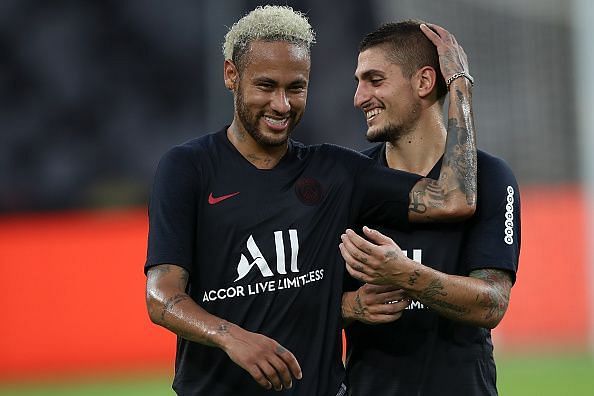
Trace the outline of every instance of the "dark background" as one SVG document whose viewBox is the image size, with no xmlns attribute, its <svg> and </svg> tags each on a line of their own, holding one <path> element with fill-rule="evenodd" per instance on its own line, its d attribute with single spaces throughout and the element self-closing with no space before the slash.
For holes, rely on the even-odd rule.
<svg viewBox="0 0 594 396">
<path fill-rule="evenodd" d="M 170 146 L 221 128 L 232 120 L 232 96 L 223 86 L 221 44 L 229 26 L 262 1 L 176 0 L 73 1 L 1 0 L 0 5 L 0 213 L 145 205 L 157 160 Z M 357 46 L 363 35 L 385 22 L 414 17 L 440 24 L 455 34 L 469 56 L 471 72 L 475 78 L 474 104 L 479 146 L 509 161 L 521 184 L 560 184 L 576 182 L 578 165 L 574 108 L 573 67 L 568 11 L 562 2 L 523 1 L 534 5 L 528 11 L 513 2 L 496 5 L 486 0 L 431 1 L 427 0 L 375 1 L 270 1 L 271 4 L 287 4 L 307 14 L 318 36 L 313 51 L 308 110 L 293 137 L 306 143 L 332 142 L 357 149 L 365 148 L 363 115 L 352 107 Z"/>
</svg>

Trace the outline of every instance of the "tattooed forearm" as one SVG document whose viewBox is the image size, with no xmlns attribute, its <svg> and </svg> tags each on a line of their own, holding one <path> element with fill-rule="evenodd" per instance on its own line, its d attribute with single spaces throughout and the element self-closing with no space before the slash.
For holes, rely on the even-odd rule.
<svg viewBox="0 0 594 396">
<path fill-rule="evenodd" d="M 444 289 L 443 285 L 439 279 L 433 279 L 430 283 L 419 295 L 419 300 L 434 309 L 442 313 L 447 315 L 464 316 L 470 312 L 469 308 L 448 302 L 440 298 L 447 297 L 448 293 Z"/>
<path fill-rule="evenodd" d="M 163 305 L 163 308 L 161 314 L 161 320 L 164 320 L 165 316 L 166 313 L 170 313 L 175 305 L 190 298 L 188 295 L 184 294 L 178 294 L 166 299 Z"/>
<path fill-rule="evenodd" d="M 471 271 L 470 276 L 475 278 L 484 280 L 489 286 L 486 291 L 477 294 L 476 301 L 485 312 L 483 317 L 487 320 L 494 320 L 498 322 L 501 320 L 507 309 L 509 302 L 511 287 L 511 279 L 508 273 L 500 270 L 486 269 Z"/>
<path fill-rule="evenodd" d="M 476 147 L 474 133 L 473 131 L 474 127 L 470 102 L 471 97 L 470 92 L 464 94 L 458 87 L 452 94 L 452 103 L 449 105 L 453 106 L 448 122 L 448 138 L 446 141 L 446 154 L 444 158 L 444 166 L 449 167 L 452 173 L 450 180 L 444 180 L 444 182 L 449 183 L 447 190 L 458 189 L 465 195 L 467 203 L 470 205 L 474 204 L 476 199 Z"/>
<path fill-rule="evenodd" d="M 424 198 L 425 192 L 423 191 L 411 191 L 411 196 L 410 200 L 409 211 L 422 214 L 426 212 L 427 211 L 427 207 L 425 203 L 424 202 Z"/>
</svg>

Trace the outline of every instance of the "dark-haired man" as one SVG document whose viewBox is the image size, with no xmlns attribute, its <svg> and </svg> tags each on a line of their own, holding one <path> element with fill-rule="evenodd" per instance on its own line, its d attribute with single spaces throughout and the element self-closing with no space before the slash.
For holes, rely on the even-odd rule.
<svg viewBox="0 0 594 396">
<path fill-rule="evenodd" d="M 374 221 L 398 226 L 408 222 L 469 217 L 475 210 L 475 155 L 474 136 L 467 91 L 452 107 L 451 113 L 457 127 L 452 129 L 452 149 L 448 151 L 443 177 L 433 180 L 380 167 L 367 157 L 333 145 L 305 146 L 289 138 L 305 109 L 310 69 L 310 48 L 314 34 L 305 16 L 285 6 L 258 7 L 232 26 L 225 38 L 224 84 L 234 95 L 234 116 L 231 124 L 216 132 L 177 146 L 164 155 L 157 170 L 149 211 L 150 223 L 147 262 L 147 303 L 150 319 L 178 335 L 174 389 L 179 395 L 254 395 L 283 390 L 288 395 L 343 395 L 346 390 L 341 354 L 341 327 L 340 306 L 344 268 L 336 244 L 343 229 L 355 221 Z M 459 57 L 461 48 L 451 44 L 446 51 Z M 469 161 L 467 167 L 457 168 L 460 157 Z M 409 201 L 415 202 L 409 211 Z"/>
<path fill-rule="evenodd" d="M 500 322 L 506 311 L 517 268 L 520 245 L 520 207 L 518 186 L 510 169 L 503 161 L 484 152 L 478 151 L 478 199 L 476 215 L 465 223 L 411 225 L 407 231 L 375 226 L 362 228 L 365 239 L 348 229 L 342 237 L 340 248 L 350 274 L 362 283 L 349 286 L 353 290 L 343 295 L 343 318 L 350 323 L 346 328 L 348 350 L 347 375 L 350 385 L 349 393 L 355 395 L 393 396 L 398 395 L 497 395 L 496 374 L 490 330 Z M 364 38 L 360 46 L 356 76 L 358 82 L 354 104 L 365 112 L 368 126 L 367 137 L 370 142 L 382 142 L 365 152 L 381 165 L 431 178 L 436 177 L 443 168 L 443 153 L 449 146 L 443 121 L 444 96 L 448 90 L 453 104 L 461 97 L 461 92 L 451 86 L 455 81 L 469 89 L 473 82 L 466 67 L 454 75 L 443 73 L 455 59 L 443 56 L 444 43 L 456 43 L 455 38 L 441 27 L 414 21 L 386 24 Z"/>
</svg>

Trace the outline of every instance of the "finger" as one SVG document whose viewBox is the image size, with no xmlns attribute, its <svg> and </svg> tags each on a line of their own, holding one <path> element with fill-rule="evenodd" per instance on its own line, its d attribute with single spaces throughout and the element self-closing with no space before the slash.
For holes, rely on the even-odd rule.
<svg viewBox="0 0 594 396">
<path fill-rule="evenodd" d="M 363 229 L 364 234 L 373 242 L 377 243 L 379 245 L 393 245 L 398 246 L 391 238 L 383 234 L 377 230 L 364 226 Z M 373 246 L 376 246 L 369 242 L 362 238 L 360 238 L 367 242 Z"/>
<path fill-rule="evenodd" d="M 266 377 L 265 373 L 261 370 L 259 366 L 255 365 L 248 370 L 248 371 L 254 380 L 261 386 L 266 389 L 270 389 L 272 388 L 272 384 L 268 380 Z"/>
<path fill-rule="evenodd" d="M 382 285 L 366 284 L 360 287 L 367 293 L 381 294 L 391 292 L 401 292 L 404 297 L 404 290 L 397 286 L 389 284 L 387 285 Z"/>
<path fill-rule="evenodd" d="M 438 36 L 442 38 L 443 39 L 447 38 L 446 37 L 451 35 L 449 31 L 442 27 L 436 24 L 431 23 L 427 23 L 424 25 L 426 25 L 438 34 Z"/>
<path fill-rule="evenodd" d="M 368 276 L 364 273 L 360 271 L 353 267 L 353 264 L 351 264 L 355 261 L 351 258 L 345 258 L 348 256 L 348 252 L 345 251 L 343 244 L 342 243 L 339 247 L 342 255 L 345 260 L 347 272 L 354 278 L 363 282 L 365 282 L 368 280 Z"/>
<path fill-rule="evenodd" d="M 375 316 L 374 321 L 374 323 L 381 324 L 390 323 L 395 321 L 401 318 L 402 316 L 402 312 L 398 312 L 400 313 L 393 314 L 389 314 L 379 315 Z"/>
<path fill-rule="evenodd" d="M 365 267 L 362 262 L 359 261 L 347 247 L 347 242 L 342 242 L 344 243 L 339 244 L 339 249 L 343 258 L 348 265 L 359 272 L 365 272 Z M 352 247 L 351 245 L 351 249 L 355 249 Z"/>
<path fill-rule="evenodd" d="M 377 296 L 382 302 L 395 301 L 399 301 L 405 299 L 406 297 L 405 293 L 401 291 L 388 291 L 390 292 L 378 293 Z"/>
<path fill-rule="evenodd" d="M 351 230 L 347 230 L 348 234 L 342 234 L 341 238 L 346 249 L 350 254 L 353 258 L 355 260 L 363 264 L 368 264 L 370 258 L 367 252 L 356 245 L 352 238 L 348 235 L 350 234 L 357 235 Z M 357 236 L 359 240 L 365 240 L 362 238 Z"/>
<path fill-rule="evenodd" d="M 377 246 L 359 235 L 352 230 L 351 229 L 347 229 L 344 234 L 353 245 L 363 252 L 367 254 L 372 254 L 374 248 L 377 248 Z"/>
<path fill-rule="evenodd" d="M 280 344 L 277 348 L 277 355 L 281 358 L 288 368 L 290 373 L 294 378 L 298 379 L 302 379 L 302 371 L 300 366 L 296 358 L 290 351 L 283 347 Z"/>
<path fill-rule="evenodd" d="M 441 41 L 440 37 L 435 31 L 425 24 L 421 24 L 420 27 L 422 31 L 425 35 L 433 44 L 437 46 Z"/>
<path fill-rule="evenodd" d="M 278 391 L 282 389 L 283 385 L 280 379 L 277 371 L 275 367 L 267 360 L 265 360 L 260 362 L 259 366 L 261 370 L 264 374 L 267 380 L 271 383 L 273 388 Z"/>
<path fill-rule="evenodd" d="M 279 379 L 281 383 L 281 388 L 288 389 L 292 388 L 292 379 L 290 371 L 286 363 L 281 359 L 280 355 L 273 355 L 269 358 L 269 362 L 277 372 Z M 281 390 L 276 388 L 275 388 L 277 390 Z"/>
</svg>

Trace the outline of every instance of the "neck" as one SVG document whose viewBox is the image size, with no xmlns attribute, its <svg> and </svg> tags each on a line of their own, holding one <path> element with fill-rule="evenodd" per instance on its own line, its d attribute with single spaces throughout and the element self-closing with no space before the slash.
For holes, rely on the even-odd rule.
<svg viewBox="0 0 594 396">
<path fill-rule="evenodd" d="M 446 129 L 443 122 L 441 111 L 434 111 L 421 118 L 410 133 L 386 144 L 386 157 L 389 168 L 405 171 L 425 176 L 429 173 L 443 154 L 445 149 L 446 133 Z"/>
<path fill-rule="evenodd" d="M 234 120 L 226 132 L 228 138 L 231 143 L 239 152 L 243 157 L 259 169 L 272 169 L 278 164 L 287 151 L 288 147 L 288 143 L 278 146 L 264 146 L 254 140 L 252 136 L 245 130 L 241 124 L 234 119 Z"/>
</svg>

